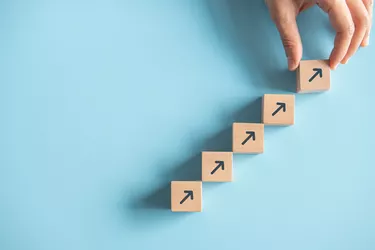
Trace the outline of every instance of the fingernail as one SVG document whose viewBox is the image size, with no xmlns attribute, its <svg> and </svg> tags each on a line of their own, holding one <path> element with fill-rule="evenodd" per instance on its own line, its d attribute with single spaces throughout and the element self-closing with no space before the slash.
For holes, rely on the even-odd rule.
<svg viewBox="0 0 375 250">
<path fill-rule="evenodd" d="M 347 64 L 349 62 L 349 58 L 342 60 L 341 64 L 342 63 L 343 64 Z"/>
<path fill-rule="evenodd" d="M 368 36 L 364 39 L 363 43 L 363 47 L 365 47 L 369 45 L 369 36 Z"/>
<path fill-rule="evenodd" d="M 293 69 L 294 71 L 294 68 L 295 64 L 293 59 L 289 58 L 288 59 L 288 69 L 292 71 Z"/>
</svg>

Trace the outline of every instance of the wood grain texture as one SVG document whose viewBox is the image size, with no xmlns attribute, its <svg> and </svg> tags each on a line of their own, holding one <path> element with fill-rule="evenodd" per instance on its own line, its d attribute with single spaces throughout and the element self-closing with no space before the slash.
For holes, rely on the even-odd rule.
<svg viewBox="0 0 375 250">
<path fill-rule="evenodd" d="M 232 145 L 234 153 L 263 153 L 264 149 L 264 124 L 256 123 L 233 123 L 233 145 Z"/>
<path fill-rule="evenodd" d="M 232 182 L 233 158 L 233 152 L 202 152 L 202 182 Z"/>
<path fill-rule="evenodd" d="M 329 62 L 328 60 L 307 60 L 299 62 L 301 63 L 297 70 L 297 93 L 306 93 L 319 92 L 326 91 L 330 89 L 330 80 L 331 82 Z"/>
<path fill-rule="evenodd" d="M 295 100 L 295 96 L 293 95 L 266 94 L 263 96 L 262 111 L 262 120 L 265 125 L 293 125 L 294 123 Z"/>
<path fill-rule="evenodd" d="M 202 212 L 202 182 L 198 181 L 171 181 L 171 210 L 174 212 Z"/>
</svg>

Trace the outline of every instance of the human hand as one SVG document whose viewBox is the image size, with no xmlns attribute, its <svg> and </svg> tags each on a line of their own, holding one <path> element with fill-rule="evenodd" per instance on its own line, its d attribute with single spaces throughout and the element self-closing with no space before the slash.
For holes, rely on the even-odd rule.
<svg viewBox="0 0 375 250">
<path fill-rule="evenodd" d="M 357 50 L 359 46 L 366 47 L 369 43 L 369 38 L 372 21 L 373 0 L 265 0 L 270 12 L 272 19 L 275 23 L 280 34 L 281 39 L 284 46 L 288 62 L 288 66 L 289 70 L 295 70 L 298 66 L 302 57 L 302 44 L 296 21 L 296 17 L 303 11 L 317 4 L 320 8 L 328 14 L 331 24 L 336 31 L 336 35 L 333 49 L 330 56 L 330 67 L 335 70 L 339 63 L 346 64 L 349 59 Z"/>
</svg>

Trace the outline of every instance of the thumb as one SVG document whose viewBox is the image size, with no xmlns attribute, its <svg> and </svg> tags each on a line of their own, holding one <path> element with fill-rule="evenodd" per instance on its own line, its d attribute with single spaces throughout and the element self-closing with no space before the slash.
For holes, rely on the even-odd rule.
<svg viewBox="0 0 375 250">
<path fill-rule="evenodd" d="M 273 6 L 269 6 L 272 18 L 275 23 L 278 30 L 284 47 L 288 62 L 288 66 L 289 70 L 294 71 L 298 66 L 302 57 L 302 44 L 296 20 L 297 10 L 295 10 L 294 6 L 285 6 L 285 3 L 282 4 L 278 1 L 271 1 Z"/>
</svg>

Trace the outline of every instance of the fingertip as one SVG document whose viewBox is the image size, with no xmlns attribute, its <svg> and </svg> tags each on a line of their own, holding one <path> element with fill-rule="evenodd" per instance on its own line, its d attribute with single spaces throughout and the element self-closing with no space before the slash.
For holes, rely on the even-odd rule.
<svg viewBox="0 0 375 250">
<path fill-rule="evenodd" d="M 331 59 L 329 66 L 330 65 L 331 70 L 336 70 L 338 65 L 338 63 L 334 62 L 333 63 Z"/>
<path fill-rule="evenodd" d="M 341 62 L 341 64 L 347 64 L 350 58 L 348 57 L 349 58 L 344 58 Z"/>
<path fill-rule="evenodd" d="M 289 71 L 294 71 L 299 67 L 297 66 L 292 66 L 288 67 Z"/>
<path fill-rule="evenodd" d="M 344 54 L 342 57 L 338 55 L 338 51 L 337 48 L 334 48 L 331 53 L 329 61 L 329 63 L 331 70 L 336 70 L 338 66 L 345 56 Z"/>
<path fill-rule="evenodd" d="M 297 68 L 299 64 L 299 63 L 298 61 L 291 58 L 288 58 L 288 67 L 289 71 L 295 71 Z"/>
<path fill-rule="evenodd" d="M 361 47 L 365 47 L 369 46 L 369 36 L 368 36 L 365 38 L 364 39 L 361 44 Z"/>
<path fill-rule="evenodd" d="M 331 56 L 329 58 L 329 66 L 331 70 L 335 70 L 337 68 L 337 64 L 332 58 L 332 53 Z"/>
</svg>

